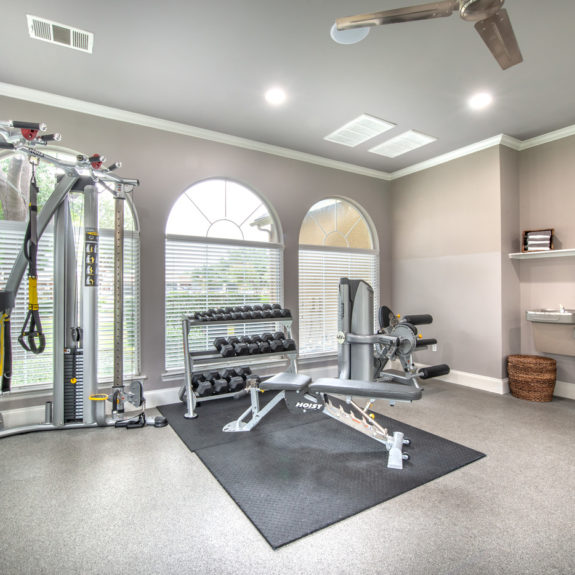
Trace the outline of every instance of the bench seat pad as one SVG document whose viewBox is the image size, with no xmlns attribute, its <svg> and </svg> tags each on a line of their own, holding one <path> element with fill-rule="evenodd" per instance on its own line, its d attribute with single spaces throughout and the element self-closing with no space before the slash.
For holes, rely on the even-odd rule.
<svg viewBox="0 0 575 575">
<path fill-rule="evenodd" d="M 311 381 L 310 377 L 306 375 L 286 372 L 282 372 L 260 383 L 258 387 L 262 390 L 280 391 L 282 390 L 289 391 L 300 391 L 306 388 Z"/>
<path fill-rule="evenodd" d="M 326 393 L 349 396 L 360 396 L 372 398 L 380 398 L 392 400 L 407 401 L 411 401 L 420 399 L 422 395 L 422 390 L 411 386 L 395 383 L 379 382 L 356 380 L 349 380 L 333 378 L 321 378 L 309 385 L 308 390 L 313 393 Z"/>
</svg>

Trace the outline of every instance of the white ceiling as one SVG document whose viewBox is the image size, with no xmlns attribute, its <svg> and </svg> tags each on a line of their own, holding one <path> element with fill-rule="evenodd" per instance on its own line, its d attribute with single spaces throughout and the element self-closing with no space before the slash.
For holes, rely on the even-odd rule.
<svg viewBox="0 0 575 575">
<path fill-rule="evenodd" d="M 525 61 L 503 72 L 471 24 L 457 16 L 376 27 L 361 44 L 346 46 L 334 43 L 328 33 L 336 17 L 423 3 L 419 0 L 167 0 L 159 2 L 100 0 L 96 3 L 76 0 L 1 1 L 2 30 L 0 37 L 0 83 L 11 84 L 203 128 L 389 173 L 503 133 L 522 140 L 575 124 L 575 85 L 572 62 L 575 51 L 575 2 L 571 0 L 507 0 L 505 4 Z M 91 55 L 29 38 L 25 14 L 31 14 L 94 33 L 94 49 Z M 391 130 L 352 149 L 322 138 L 361 114 L 370 114 L 397 125 Z M 370 148 L 409 129 L 436 137 L 438 141 L 393 159 L 367 152 Z M 479 89 L 492 92 L 495 104 L 480 113 L 470 111 L 465 100 Z M 284 86 L 289 100 L 281 107 L 269 107 L 262 95 L 272 85 Z"/>
</svg>

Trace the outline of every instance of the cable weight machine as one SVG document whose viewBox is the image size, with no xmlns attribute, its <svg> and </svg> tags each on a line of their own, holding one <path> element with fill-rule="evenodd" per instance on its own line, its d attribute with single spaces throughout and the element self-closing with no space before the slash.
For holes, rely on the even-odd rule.
<svg viewBox="0 0 575 575">
<path fill-rule="evenodd" d="M 161 427 L 168 424 L 164 417 L 146 418 L 142 382 L 134 381 L 125 386 L 123 379 L 123 289 L 124 205 L 131 202 L 131 193 L 139 181 L 120 177 L 111 172 L 120 167 L 119 162 L 103 169 L 104 157 L 79 155 L 71 163 L 40 151 L 38 147 L 61 138 L 57 135 L 37 135 L 46 129 L 45 125 L 25 122 L 0 122 L 0 148 L 24 154 L 33 162 L 46 161 L 65 171 L 36 219 L 35 225 L 38 241 L 52 219 L 54 223 L 54 307 L 53 350 L 54 357 L 53 398 L 45 403 L 44 423 L 5 428 L 0 417 L 0 437 L 26 432 L 99 426 L 110 426 L 130 428 L 150 425 Z M 100 185 L 113 194 L 115 209 L 114 250 L 114 378 L 111 395 L 99 393 L 97 376 L 98 334 L 97 316 L 99 239 L 98 216 L 98 189 Z M 2 392 L 10 391 L 11 361 L 9 329 L 11 309 L 27 265 L 26 253 L 23 248 L 19 253 L 0 299 L 3 322 Z M 69 197 L 74 192 L 83 196 L 84 228 L 81 286 L 77 286 L 77 265 Z M 136 411 L 124 411 L 126 400 L 135 407 Z M 108 403 L 112 404 L 111 415 L 106 408 Z M 32 331 L 29 337 L 38 335 Z"/>
</svg>

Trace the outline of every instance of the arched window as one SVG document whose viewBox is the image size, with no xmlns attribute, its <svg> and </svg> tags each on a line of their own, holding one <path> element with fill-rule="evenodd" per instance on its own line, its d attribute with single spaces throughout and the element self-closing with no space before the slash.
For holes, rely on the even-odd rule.
<svg viewBox="0 0 575 575">
<path fill-rule="evenodd" d="M 182 331 L 181 316 L 204 310 L 267 303 L 283 303 L 282 280 L 283 248 L 279 240 L 281 236 L 279 224 L 267 205 L 255 192 L 232 180 L 219 178 L 202 181 L 188 188 L 174 203 L 167 222 L 165 252 L 166 265 L 165 316 L 165 365 L 167 372 L 183 371 Z M 191 350 L 209 349 L 215 337 L 232 335 L 227 329 L 241 329 L 250 334 L 249 328 L 212 325 L 189 336 Z M 264 331 L 265 325 L 254 325 L 254 333 Z"/>
<path fill-rule="evenodd" d="M 350 202 L 339 198 L 327 198 L 313 205 L 307 213 L 301 225 L 299 240 L 299 356 L 330 353 L 337 351 L 337 330 L 338 292 L 340 278 L 363 279 L 374 288 L 374 312 L 378 309 L 379 283 L 379 258 L 375 234 L 369 221 L 359 208 Z"/>
<path fill-rule="evenodd" d="M 42 354 L 35 355 L 22 349 L 17 339 L 27 314 L 28 304 L 28 283 L 25 275 L 20 285 L 11 315 L 13 363 L 12 390 L 52 385 L 53 379 L 53 315 L 54 283 L 60 280 L 54 277 L 54 234 L 51 222 L 38 242 L 38 292 L 41 320 L 46 336 L 46 348 Z M 28 184 L 31 174 L 29 162 L 23 155 L 7 154 L 0 158 L 0 286 L 5 286 L 17 256 L 22 247 L 26 228 L 28 193 Z M 99 238 L 98 333 L 98 378 L 101 383 L 111 381 L 113 374 L 113 277 L 114 206 L 111 193 L 98 183 Z M 139 251 L 140 243 L 137 216 L 131 203 L 125 202 L 124 233 L 124 373 L 127 378 L 140 376 L 140 264 Z M 71 192 L 69 196 L 78 271 L 82 271 L 83 249 L 83 201 L 81 193 Z M 41 162 L 36 168 L 36 180 L 39 188 L 38 205 L 40 210 L 53 191 L 58 175 L 63 171 L 48 162 Z M 65 161 L 73 161 L 74 155 L 57 149 L 49 149 L 49 154 Z"/>
</svg>

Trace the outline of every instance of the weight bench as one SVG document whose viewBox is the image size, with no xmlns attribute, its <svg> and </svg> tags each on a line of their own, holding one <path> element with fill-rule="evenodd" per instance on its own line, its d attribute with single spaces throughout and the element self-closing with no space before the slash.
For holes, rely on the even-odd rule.
<svg viewBox="0 0 575 575">
<path fill-rule="evenodd" d="M 376 399 L 385 399 L 392 402 L 399 401 L 410 402 L 421 398 L 422 390 L 411 380 L 411 386 L 404 383 L 378 382 L 329 378 L 321 378 L 313 382 L 309 376 L 285 372 L 276 375 L 258 384 L 254 381 L 247 382 L 252 404 L 238 419 L 224 426 L 223 432 L 232 432 L 251 431 L 280 401 L 285 401 L 290 412 L 303 414 L 321 412 L 367 435 L 384 445 L 389 453 L 388 460 L 388 468 L 402 469 L 404 460 L 410 459 L 407 454 L 402 453 L 402 446 L 411 444 L 400 431 L 391 434 L 376 421 L 374 415 L 368 411 Z M 278 392 L 264 407 L 260 409 L 260 392 L 273 391 Z M 370 398 L 367 404 L 363 409 L 353 401 L 354 396 Z"/>
</svg>

